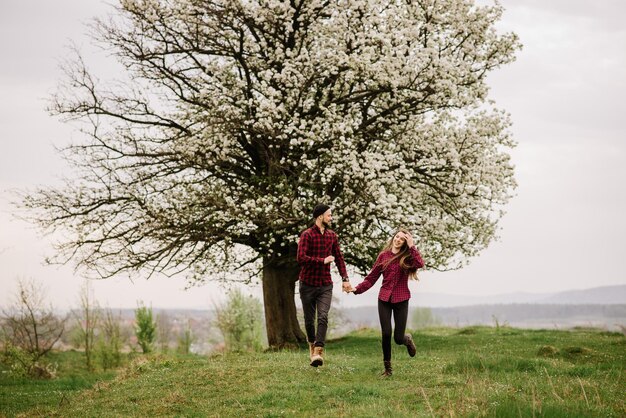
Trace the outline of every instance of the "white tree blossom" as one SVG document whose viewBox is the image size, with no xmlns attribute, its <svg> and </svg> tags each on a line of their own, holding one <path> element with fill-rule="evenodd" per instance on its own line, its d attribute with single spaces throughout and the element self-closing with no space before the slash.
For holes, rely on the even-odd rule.
<svg viewBox="0 0 626 418">
<path fill-rule="evenodd" d="M 58 261 L 72 260 L 105 278 L 124 271 L 144 270 L 175 274 L 188 270 L 192 280 L 205 280 L 221 272 L 227 280 L 244 268 L 246 277 L 263 270 L 263 281 L 270 280 L 266 268 L 289 268 L 289 283 L 297 279 L 294 254 L 299 234 L 307 225 L 313 205 L 322 201 L 333 206 L 337 233 L 348 263 L 362 271 L 368 269 L 392 229 L 401 225 L 415 232 L 429 269 L 454 269 L 485 248 L 495 236 L 497 223 L 515 185 L 508 149 L 514 145 L 508 130 L 509 117 L 488 100 L 487 73 L 511 61 L 520 45 L 515 34 L 497 32 L 493 26 L 503 11 L 499 5 L 477 7 L 472 0 L 122 0 L 117 16 L 96 22 L 95 39 L 107 46 L 127 69 L 128 82 L 99 83 L 79 58 L 67 69 L 68 78 L 53 100 L 52 113 L 89 123 L 84 140 L 68 148 L 67 154 L 80 173 L 61 189 L 46 188 L 26 197 L 25 205 L 35 210 L 42 227 L 70 232 L 59 246 Z"/>
</svg>

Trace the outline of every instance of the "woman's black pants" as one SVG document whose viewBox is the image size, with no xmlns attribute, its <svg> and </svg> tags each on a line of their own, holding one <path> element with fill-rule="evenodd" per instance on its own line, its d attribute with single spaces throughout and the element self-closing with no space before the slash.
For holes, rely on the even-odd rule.
<svg viewBox="0 0 626 418">
<path fill-rule="evenodd" d="M 405 343 L 405 335 L 408 313 L 408 300 L 397 303 L 386 302 L 379 299 L 378 302 L 378 309 L 382 335 L 382 340 L 383 358 L 386 362 L 391 360 L 391 343 L 392 331 L 391 318 L 393 313 L 395 328 L 393 334 L 395 343 L 401 345 Z"/>
</svg>

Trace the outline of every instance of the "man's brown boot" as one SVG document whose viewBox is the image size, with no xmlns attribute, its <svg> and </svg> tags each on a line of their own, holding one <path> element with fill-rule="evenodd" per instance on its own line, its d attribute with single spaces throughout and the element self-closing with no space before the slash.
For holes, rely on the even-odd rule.
<svg viewBox="0 0 626 418">
<path fill-rule="evenodd" d="M 412 334 L 405 334 L 404 345 L 406 345 L 409 356 L 414 357 L 416 354 L 416 346 L 412 338 Z"/>
<path fill-rule="evenodd" d="M 314 343 L 309 342 L 308 344 L 309 346 L 310 359 L 311 363 L 313 361 L 314 349 Z"/>
<path fill-rule="evenodd" d="M 392 375 L 392 370 L 391 361 L 384 361 L 384 367 L 385 369 L 383 373 L 382 372 L 382 376 L 386 377 Z"/>
<path fill-rule="evenodd" d="M 313 350 L 313 354 L 311 358 L 311 362 L 310 365 L 314 367 L 322 366 L 323 364 L 323 353 L 324 349 L 323 347 L 315 346 Z"/>
</svg>

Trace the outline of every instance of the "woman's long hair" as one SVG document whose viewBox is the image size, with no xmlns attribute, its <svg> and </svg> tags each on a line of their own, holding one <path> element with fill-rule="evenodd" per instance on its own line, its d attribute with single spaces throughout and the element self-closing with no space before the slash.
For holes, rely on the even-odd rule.
<svg viewBox="0 0 626 418">
<path fill-rule="evenodd" d="M 407 260 L 411 255 L 410 250 L 406 241 L 405 240 L 399 252 L 389 259 L 382 263 L 382 270 L 386 269 L 390 264 L 399 259 L 399 263 L 401 268 L 408 273 L 409 279 L 414 280 L 419 280 L 417 274 L 417 269 L 414 268 L 408 265 Z M 400 232 L 411 234 L 408 230 L 403 228 L 399 228 L 391 237 L 381 252 L 390 251 L 393 247 L 393 241 L 395 236 Z"/>
</svg>

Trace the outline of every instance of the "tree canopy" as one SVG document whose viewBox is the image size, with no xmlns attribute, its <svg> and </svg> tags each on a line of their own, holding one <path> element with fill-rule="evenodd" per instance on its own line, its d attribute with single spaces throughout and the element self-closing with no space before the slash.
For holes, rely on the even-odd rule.
<svg viewBox="0 0 626 418">
<path fill-rule="evenodd" d="M 488 100 L 487 73 L 512 61 L 520 46 L 515 33 L 499 33 L 494 26 L 503 11 L 499 5 L 477 7 L 472 0 L 122 0 L 115 15 L 94 22 L 94 38 L 123 64 L 128 78 L 107 83 L 99 81 L 79 56 L 66 67 L 67 77 L 52 101 L 51 113 L 83 122 L 84 137 L 64 151 L 77 170 L 64 187 L 41 189 L 24 200 L 43 228 L 67 232 L 59 246 L 56 261 L 72 260 L 103 277 L 136 270 L 174 274 L 187 271 L 192 279 L 249 277 L 267 265 L 293 264 L 299 232 L 305 228 L 315 204 L 322 201 L 334 207 L 336 227 L 347 263 L 361 270 L 369 268 L 392 228 L 401 224 L 414 232 L 429 269 L 454 269 L 486 247 L 494 237 L 502 210 L 516 185 L 507 150 L 514 145 L 509 132 L 509 117 Z"/>
</svg>

